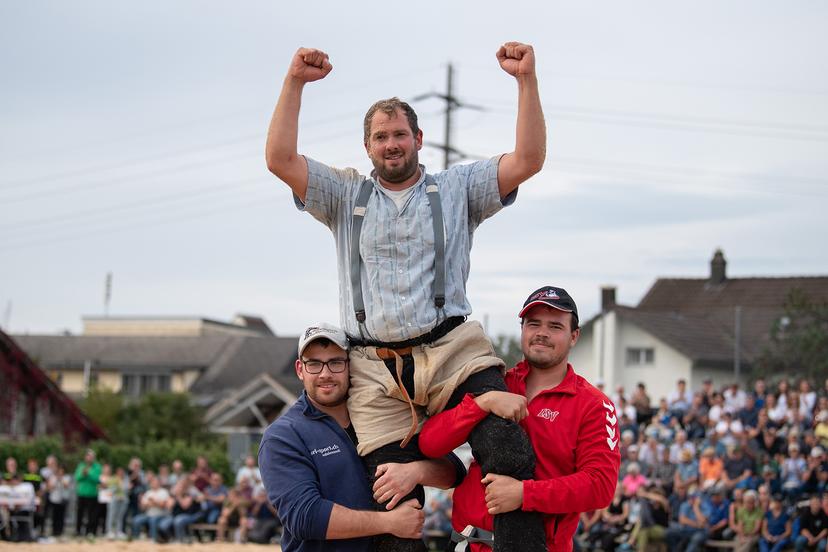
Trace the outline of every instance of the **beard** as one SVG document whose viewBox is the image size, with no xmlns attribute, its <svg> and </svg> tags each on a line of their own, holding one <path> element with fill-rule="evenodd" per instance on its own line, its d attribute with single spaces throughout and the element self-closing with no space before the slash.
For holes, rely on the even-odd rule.
<svg viewBox="0 0 828 552">
<path fill-rule="evenodd" d="M 386 182 L 394 184 L 404 182 L 416 173 L 419 165 L 417 152 L 415 151 L 403 164 L 396 167 L 387 167 L 385 163 L 386 159 L 380 159 L 370 158 L 379 178 Z"/>
<path fill-rule="evenodd" d="M 569 355 L 570 347 L 556 348 L 550 351 L 535 352 L 530 349 L 525 352 L 524 355 L 528 363 L 534 368 L 542 370 L 546 369 L 550 369 L 565 363 Z M 547 343 L 544 340 L 540 343 Z"/>
</svg>

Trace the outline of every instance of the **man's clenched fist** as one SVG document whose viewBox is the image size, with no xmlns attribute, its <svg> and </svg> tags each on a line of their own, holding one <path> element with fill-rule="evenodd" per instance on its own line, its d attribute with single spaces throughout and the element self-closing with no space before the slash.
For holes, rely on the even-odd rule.
<svg viewBox="0 0 828 552">
<path fill-rule="evenodd" d="M 304 83 L 311 82 L 322 79 L 333 69 L 326 53 L 320 50 L 309 48 L 299 48 L 293 58 L 288 73 L 289 77 L 294 78 Z"/>
<path fill-rule="evenodd" d="M 514 77 L 535 75 L 535 60 L 532 46 L 516 42 L 506 42 L 498 51 L 496 55 L 502 69 Z"/>
</svg>

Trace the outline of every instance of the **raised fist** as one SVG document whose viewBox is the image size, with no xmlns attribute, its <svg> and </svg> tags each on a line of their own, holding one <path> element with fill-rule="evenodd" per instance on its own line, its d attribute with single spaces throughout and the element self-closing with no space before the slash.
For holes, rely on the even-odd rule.
<svg viewBox="0 0 828 552">
<path fill-rule="evenodd" d="M 535 74 L 535 60 L 532 46 L 516 42 L 507 42 L 500 48 L 496 54 L 501 68 L 509 74 L 515 77 L 531 75 Z"/>
<path fill-rule="evenodd" d="M 299 48 L 293 57 L 288 71 L 288 75 L 304 83 L 311 82 L 322 79 L 333 69 L 326 53 L 320 50 L 309 48 Z"/>
</svg>

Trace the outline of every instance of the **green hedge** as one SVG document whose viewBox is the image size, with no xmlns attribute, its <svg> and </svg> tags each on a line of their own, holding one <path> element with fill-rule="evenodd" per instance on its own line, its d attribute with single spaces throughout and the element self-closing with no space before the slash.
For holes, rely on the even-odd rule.
<svg viewBox="0 0 828 552">
<path fill-rule="evenodd" d="M 125 468 L 132 457 L 141 458 L 145 470 L 156 470 L 160 464 L 170 465 L 174 459 L 181 459 L 187 472 L 195 466 L 196 456 L 205 456 L 211 468 L 222 473 L 226 482 L 234 482 L 234 476 L 227 457 L 226 440 L 223 436 L 216 436 L 215 440 L 209 444 L 192 445 L 180 440 L 159 440 L 150 442 L 143 446 L 123 444 L 113 444 L 103 441 L 95 441 L 88 446 L 96 452 L 99 462 L 112 464 L 113 468 L 120 466 Z M 66 448 L 61 440 L 53 437 L 44 437 L 27 441 L 0 441 L 0 457 L 4 461 L 9 455 L 16 458 L 21 470 L 25 470 L 25 464 L 28 458 L 36 458 L 42 467 L 48 454 L 55 454 L 70 474 L 82 459 L 85 448 Z"/>
</svg>

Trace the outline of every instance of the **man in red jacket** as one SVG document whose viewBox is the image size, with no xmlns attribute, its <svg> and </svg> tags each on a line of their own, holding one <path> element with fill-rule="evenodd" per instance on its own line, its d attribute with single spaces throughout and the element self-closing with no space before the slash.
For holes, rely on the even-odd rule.
<svg viewBox="0 0 828 552">
<path fill-rule="evenodd" d="M 463 443 L 473 427 L 490 413 L 519 422 L 531 440 L 537 459 L 535 479 L 522 481 L 494 473 L 483 473 L 478 463 L 473 463 L 466 478 L 454 493 L 452 524 L 456 531 L 473 535 L 468 540 L 472 551 L 488 550 L 494 515 L 517 510 L 541 512 L 544 516 L 548 551 L 570 552 L 580 512 L 606 507 L 612 499 L 618 478 L 620 459 L 617 417 L 613 404 L 605 395 L 576 373 L 568 361 L 569 350 L 577 343 L 580 332 L 576 304 L 563 288 L 545 286 L 532 293 L 525 302 L 519 314 L 521 321 L 521 346 L 525 359 L 505 374 L 509 393 L 493 391 L 476 396 L 467 395 L 458 407 L 435 415 L 427 421 L 420 435 L 420 448 L 427 456 L 440 457 Z"/>
</svg>

